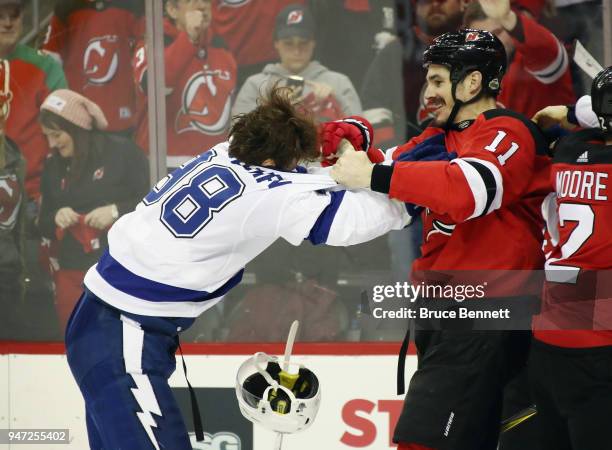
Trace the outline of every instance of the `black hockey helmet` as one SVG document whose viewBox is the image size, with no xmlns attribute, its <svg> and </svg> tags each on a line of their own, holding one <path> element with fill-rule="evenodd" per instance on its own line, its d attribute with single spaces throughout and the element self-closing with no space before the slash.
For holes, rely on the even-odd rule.
<svg viewBox="0 0 612 450">
<path fill-rule="evenodd" d="M 594 79 L 591 88 L 591 92 L 592 110 L 598 117 L 602 130 L 607 133 L 612 133 L 612 65 L 599 73 Z"/>
<path fill-rule="evenodd" d="M 483 79 L 483 90 L 492 95 L 497 95 L 501 87 L 501 82 L 507 67 L 507 56 L 502 42 L 493 34 L 487 31 L 471 29 L 463 29 L 458 31 L 449 32 L 437 37 L 424 53 L 424 63 L 426 67 L 430 64 L 438 64 L 447 66 L 450 71 L 450 78 L 453 85 L 453 98 L 455 86 L 470 72 L 476 70 L 482 73 Z"/>
</svg>

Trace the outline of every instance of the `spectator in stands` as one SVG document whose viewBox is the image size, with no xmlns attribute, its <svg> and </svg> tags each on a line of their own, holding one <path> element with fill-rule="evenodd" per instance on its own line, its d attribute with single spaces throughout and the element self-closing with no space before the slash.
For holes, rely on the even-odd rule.
<svg viewBox="0 0 612 450">
<path fill-rule="evenodd" d="M 23 214 L 25 202 L 24 180 L 25 176 L 25 162 L 19 150 L 13 141 L 4 134 L 6 123 L 10 113 L 12 96 L 8 89 L 8 81 L 10 77 L 10 63 L 4 59 L 0 64 L 0 309 L 2 313 L 1 338 L 10 339 L 15 337 L 10 335 L 13 330 L 10 325 L 16 322 L 16 313 L 23 297 Z"/>
<path fill-rule="evenodd" d="M 52 90 L 66 87 L 66 81 L 60 65 L 50 57 L 42 54 L 27 46 L 18 42 L 23 29 L 23 8 L 24 0 L 0 0 L 0 58 L 8 60 L 11 66 L 11 73 L 9 86 L 12 97 L 12 110 L 6 125 L 6 134 L 13 139 L 22 152 L 27 164 L 26 177 L 26 188 L 29 199 L 39 200 L 40 194 L 39 188 L 43 162 L 49 150 L 45 139 L 37 123 L 39 108 L 43 101 Z M 36 214 L 36 208 L 33 203 L 28 209 L 33 211 L 28 215 L 32 219 Z"/>
<path fill-rule="evenodd" d="M 238 67 L 238 77 L 237 86 L 240 87 L 248 77 L 262 71 L 265 65 L 274 61 L 278 58 L 273 45 L 273 31 L 276 16 L 282 9 L 291 4 L 304 4 L 304 0 L 213 0 L 213 18 L 212 25 L 214 32 L 221 36 L 236 59 Z"/>
<path fill-rule="evenodd" d="M 177 167 L 202 151 L 227 138 L 232 99 L 236 83 L 236 63 L 231 53 L 225 49 L 222 40 L 214 35 L 210 26 L 212 18 L 212 9 L 211 0 L 166 0 L 165 7 L 167 18 L 164 23 L 166 46 L 164 54 L 165 60 L 168 166 Z M 140 45 L 136 53 L 135 70 L 139 91 L 144 97 L 147 93 L 147 63 L 144 45 Z M 148 121 L 146 115 L 138 126 L 137 141 L 143 149 L 148 149 Z"/>
<path fill-rule="evenodd" d="M 105 0 L 93 2 L 86 0 L 60 0 L 56 5 L 42 49 L 62 63 L 70 89 L 80 93 L 95 101 L 102 108 L 109 123 L 108 131 L 120 132 L 129 131 L 135 126 L 135 90 L 132 65 L 133 50 L 141 27 L 142 1 L 134 0 Z"/>
<path fill-rule="evenodd" d="M 540 110 L 554 103 L 570 104 L 576 102 L 569 65 L 569 58 L 564 47 L 551 32 L 524 13 L 512 11 L 509 0 L 479 0 L 473 2 L 467 7 L 463 21 L 467 27 L 487 30 L 495 34 L 503 43 L 509 58 L 509 67 L 503 80 L 498 102 L 504 107 L 531 117 Z"/>
<path fill-rule="evenodd" d="M 361 113 L 361 104 L 355 88 L 347 76 L 330 70 L 312 58 L 316 44 L 314 19 L 309 9 L 301 5 L 289 5 L 278 14 L 274 33 L 274 44 L 281 62 L 267 65 L 261 73 L 249 77 L 238 93 L 233 109 L 233 114 L 247 113 L 256 107 L 257 99 L 281 79 L 281 85 L 293 86 L 296 98 L 300 98 L 303 105 L 314 113 L 317 118 L 322 121 L 332 120 Z"/>
<path fill-rule="evenodd" d="M 100 107 L 89 99 L 73 91 L 59 90 L 50 94 L 41 106 L 40 124 L 52 150 L 52 155 L 46 161 L 42 179 L 42 201 L 39 225 L 42 237 L 58 240 L 58 266 L 54 274 L 56 308 L 63 331 L 70 314 L 82 291 L 82 283 L 86 270 L 98 260 L 107 245 L 107 230 L 122 215 L 131 211 L 149 190 L 149 175 L 146 157 L 131 139 L 102 131 L 109 125 Z"/>
</svg>

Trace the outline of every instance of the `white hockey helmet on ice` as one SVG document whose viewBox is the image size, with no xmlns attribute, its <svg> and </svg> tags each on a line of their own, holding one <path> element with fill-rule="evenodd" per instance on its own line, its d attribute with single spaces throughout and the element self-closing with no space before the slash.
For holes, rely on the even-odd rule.
<svg viewBox="0 0 612 450">
<path fill-rule="evenodd" d="M 290 363 L 287 371 L 281 369 L 278 358 L 259 352 L 244 362 L 239 368 L 236 383 L 236 393 L 240 409 L 244 417 L 254 423 L 259 424 L 265 428 L 280 433 L 293 433 L 305 430 L 313 423 L 319 408 L 321 397 L 321 392 L 318 379 L 314 373 L 300 364 Z"/>
</svg>

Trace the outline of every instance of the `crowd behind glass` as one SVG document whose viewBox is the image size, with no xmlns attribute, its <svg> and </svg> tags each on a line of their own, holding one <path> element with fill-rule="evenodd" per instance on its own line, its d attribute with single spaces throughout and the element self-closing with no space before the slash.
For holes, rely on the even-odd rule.
<svg viewBox="0 0 612 450">
<path fill-rule="evenodd" d="M 276 82 L 290 87 L 295 95 L 321 122 L 359 114 L 369 119 L 375 127 L 375 145 L 385 149 L 404 142 L 427 126 L 429 115 L 423 100 L 422 52 L 437 35 L 465 26 L 487 29 L 501 38 L 511 61 L 499 99 L 500 105 L 529 116 L 551 104 L 571 104 L 590 89 L 590 81 L 570 60 L 577 39 L 601 62 L 603 53 L 602 1 L 558 0 L 513 0 L 511 6 L 519 18 L 513 26 L 505 23 L 498 12 L 475 0 L 164 0 L 165 88 L 166 124 L 167 140 L 167 163 L 169 171 L 226 138 L 233 115 L 252 111 L 259 95 Z M 143 0 L 60 0 L 41 2 L 51 15 L 48 29 L 29 42 L 20 42 L 28 27 L 32 1 L 0 1 L 0 122 L 3 133 L 0 161 L 0 340 L 60 341 L 68 315 L 78 296 L 83 275 L 105 248 L 106 232 L 115 220 L 132 209 L 150 186 L 146 157 L 149 153 L 148 71 Z M 372 285 L 407 280 L 412 260 L 418 256 L 421 233 L 418 223 L 367 244 L 346 248 L 315 247 L 307 243 L 298 248 L 279 241 L 250 265 L 242 285 L 231 292 L 226 301 L 204 314 L 183 338 L 187 341 L 280 341 L 294 318 L 302 321 L 301 341 L 400 340 L 405 331 L 370 321 L 361 311 L 361 297 Z M 82 115 L 93 120 L 67 124 L 44 111 L 74 92 L 84 96 Z M 123 152 L 111 162 L 104 150 L 110 146 Z M 62 203 L 78 197 L 79 213 Z M 63 133 L 70 129 L 71 143 L 67 151 Z"/>
</svg>

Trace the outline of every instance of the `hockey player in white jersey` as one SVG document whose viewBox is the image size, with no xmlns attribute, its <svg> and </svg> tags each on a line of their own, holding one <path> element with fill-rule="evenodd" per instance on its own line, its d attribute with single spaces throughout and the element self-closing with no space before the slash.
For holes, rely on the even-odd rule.
<svg viewBox="0 0 612 450">
<path fill-rule="evenodd" d="M 187 163 L 157 184 L 133 212 L 121 217 L 108 233 L 109 248 L 99 262 L 86 273 L 85 290 L 70 318 L 66 333 L 66 348 L 69 365 L 84 397 L 90 445 L 92 449 L 191 449 L 186 428 L 167 381 L 174 370 L 178 333 L 189 327 L 197 316 L 221 300 L 224 294 L 240 282 L 245 265 L 280 237 L 297 246 L 306 239 L 316 244 L 343 246 L 361 243 L 407 225 L 410 219 L 403 204 L 368 190 L 352 191 L 337 190 L 336 184 L 322 168 L 317 174 L 309 174 L 297 167 L 297 161 L 319 157 L 316 127 L 310 118 L 295 109 L 282 89 L 276 89 L 252 112 L 237 118 L 230 133 L 230 142 L 221 143 Z"/>
</svg>

